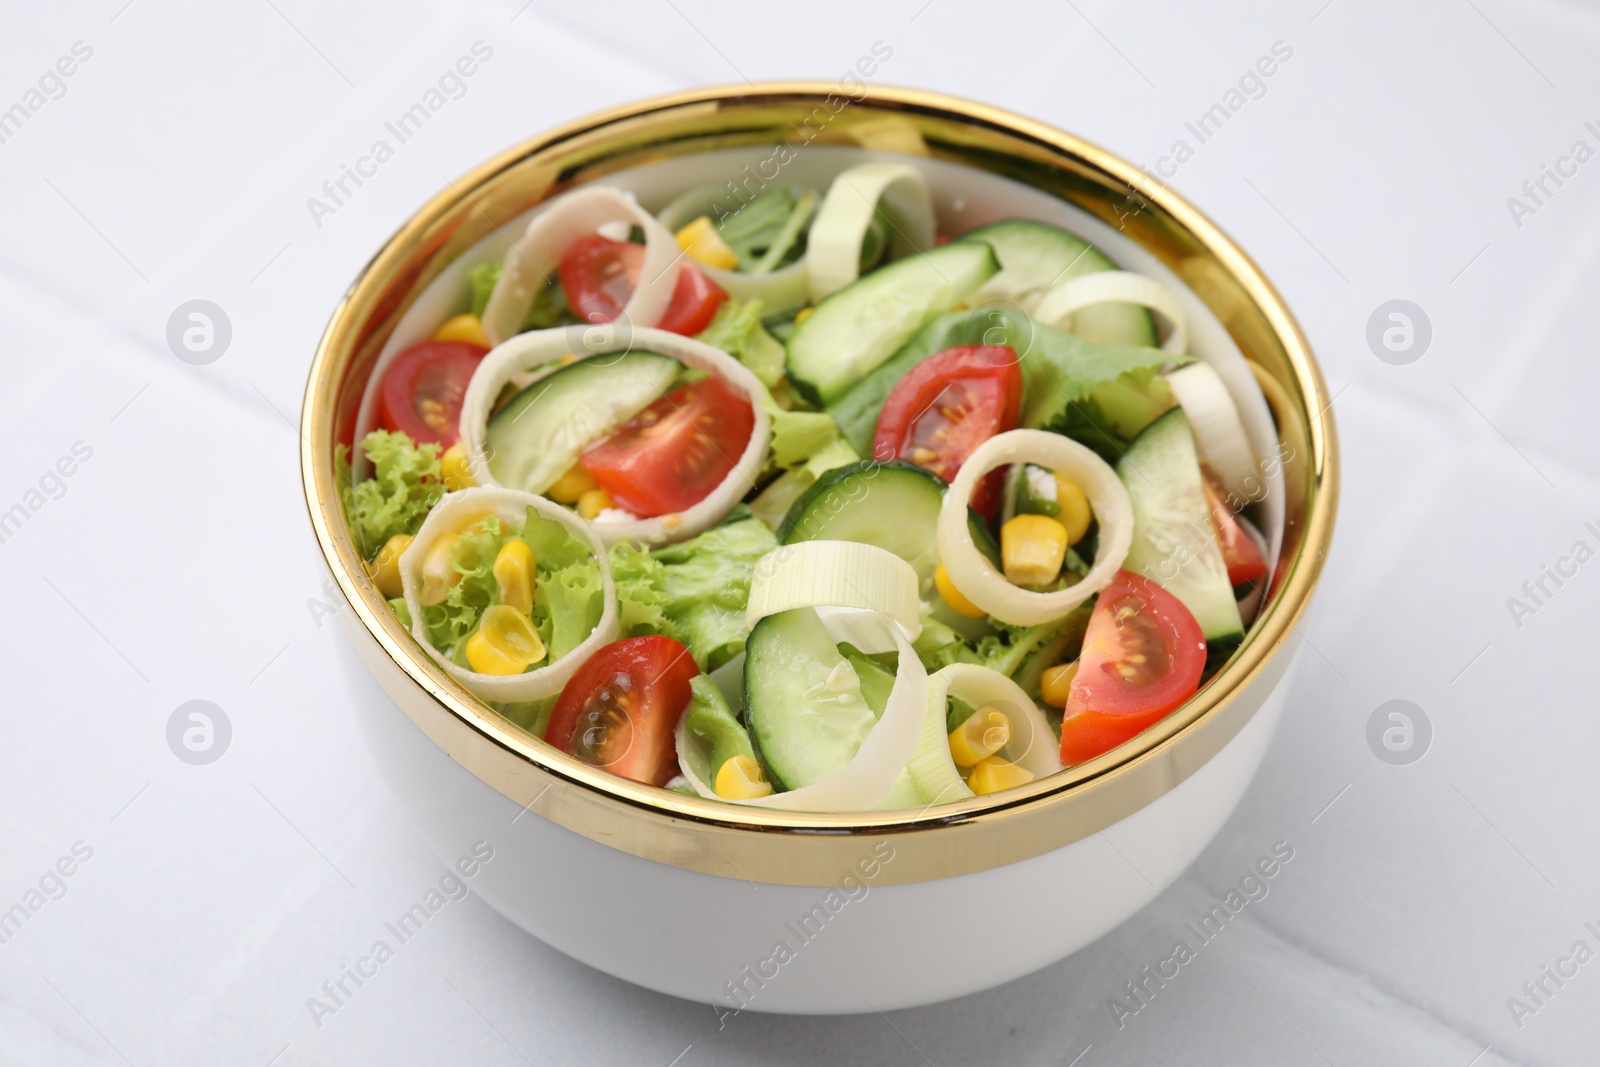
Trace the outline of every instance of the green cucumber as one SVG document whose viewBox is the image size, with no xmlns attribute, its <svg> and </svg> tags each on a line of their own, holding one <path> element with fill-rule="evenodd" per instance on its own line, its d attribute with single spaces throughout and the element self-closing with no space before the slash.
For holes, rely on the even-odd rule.
<svg viewBox="0 0 1600 1067">
<path fill-rule="evenodd" d="M 1129 493 L 1134 517 L 1132 543 L 1123 567 L 1154 580 L 1188 606 L 1214 652 L 1243 638 L 1243 627 L 1205 496 L 1199 460 L 1188 421 L 1181 408 L 1174 408 L 1138 434 L 1118 463 L 1117 472 Z"/>
<path fill-rule="evenodd" d="M 790 381 L 808 401 L 821 407 L 840 397 L 849 387 L 895 353 L 933 317 L 956 306 L 1001 268 L 993 250 L 983 242 L 957 242 L 890 263 L 823 299 L 795 329 L 788 343 L 787 369 Z"/>
<path fill-rule="evenodd" d="M 583 449 L 650 405 L 670 388 L 683 366 L 669 357 L 646 352 L 628 352 L 620 354 L 595 356 L 557 369 L 517 393 L 487 424 L 484 442 L 489 471 L 501 485 L 540 493 L 576 463 Z"/>
<path fill-rule="evenodd" d="M 1061 228 L 1033 220 L 1011 219 L 992 223 L 962 235 L 959 242 L 980 241 L 993 247 L 1003 269 L 980 288 L 980 297 L 1021 301 L 1026 296 L 1086 273 L 1120 269 L 1098 249 Z M 1072 316 L 1072 332 L 1102 343 L 1130 346 L 1155 346 L 1158 338 L 1149 312 L 1139 305 L 1106 303 L 1082 309 Z"/>
<path fill-rule="evenodd" d="M 835 644 L 814 608 L 800 608 L 768 616 L 757 622 L 747 642 L 744 680 L 747 722 L 755 749 L 774 786 L 786 792 L 828 779 L 852 759 L 878 719 L 864 696 L 861 678 Z"/>
<path fill-rule="evenodd" d="M 780 545 L 812 540 L 839 540 L 872 544 L 892 552 L 909 562 L 918 575 L 920 596 L 925 602 L 934 600 L 934 577 L 939 561 L 936 539 L 937 521 L 947 484 L 936 475 L 910 462 L 864 460 L 827 471 L 794 503 L 776 533 Z M 981 517 L 969 510 L 969 527 L 980 550 L 998 564 L 999 551 Z"/>
</svg>

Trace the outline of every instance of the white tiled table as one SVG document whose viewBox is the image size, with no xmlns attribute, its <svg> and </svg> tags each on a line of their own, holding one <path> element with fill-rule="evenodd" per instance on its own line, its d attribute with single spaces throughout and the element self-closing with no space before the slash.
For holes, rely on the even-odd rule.
<svg viewBox="0 0 1600 1067">
<path fill-rule="evenodd" d="M 790 5 L 756 19 L 747 5 L 645 0 L 620 5 L 201 3 L 101 0 L 12 6 L 0 44 L 0 109 L 18 101 L 79 40 L 92 52 L 0 149 L 0 313 L 6 465 L 0 505 L 43 503 L 0 546 L 6 682 L 0 761 L 0 909 L 20 900 L 75 843 L 93 854 L 0 950 L 0 1064 L 864 1063 L 1573 1064 L 1600 1062 L 1600 962 L 1589 962 L 1518 1026 L 1506 1002 L 1581 939 L 1600 951 L 1600 794 L 1595 771 L 1600 562 L 1589 562 L 1518 626 L 1506 602 L 1600 523 L 1594 295 L 1600 283 L 1600 161 L 1588 162 L 1517 223 L 1505 202 L 1581 138 L 1600 151 L 1599 14 L 1574 2 L 1305 0 L 1212 5 L 895 3 Z M 452 905 L 334 1017 L 316 1027 L 305 1003 L 440 873 L 379 782 L 352 727 L 346 681 L 299 495 L 294 417 L 313 342 L 342 289 L 382 238 L 450 177 L 538 129 L 620 101 L 695 84 L 790 76 L 835 77 L 878 40 L 894 49 L 878 80 L 963 94 L 1043 118 L 1153 167 L 1180 137 L 1196 149 L 1171 181 L 1255 254 L 1298 313 L 1336 393 L 1346 483 L 1339 530 L 1284 726 L 1237 814 L 1192 870 L 1138 917 L 1071 960 L 989 994 L 891 1017 L 730 1019 L 598 975 L 521 934 L 474 898 Z M 1108 1003 L 1278 840 L 1296 852 L 1271 889 L 1120 1029 Z M 334 213 L 314 220 L 306 204 L 478 40 L 494 53 L 437 114 Z M 170 311 L 193 297 L 216 301 L 232 320 L 232 347 L 209 367 L 179 363 L 163 339 Z M 1364 740 L 1369 714 L 1396 697 L 1424 707 L 1435 733 L 1427 758 L 1406 768 L 1380 763 Z M 164 741 L 169 714 L 196 697 L 224 707 L 234 730 L 227 757 L 206 768 L 179 763 Z M 1394 297 L 1415 301 L 1432 320 L 1432 347 L 1410 366 L 1381 363 L 1365 342 L 1368 315 Z M 1204 145 L 1185 130 L 1277 41 L 1293 55 Z M 88 459 L 28 495 L 75 445 Z"/>
</svg>

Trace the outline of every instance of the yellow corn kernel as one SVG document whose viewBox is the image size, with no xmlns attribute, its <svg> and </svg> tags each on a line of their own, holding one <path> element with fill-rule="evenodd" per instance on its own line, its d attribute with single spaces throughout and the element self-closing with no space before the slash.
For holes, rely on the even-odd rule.
<svg viewBox="0 0 1600 1067">
<path fill-rule="evenodd" d="M 505 543 L 497 554 L 492 570 L 499 587 L 499 602 L 525 615 L 531 614 L 536 573 L 535 561 L 531 550 L 525 541 L 514 539 Z"/>
<path fill-rule="evenodd" d="M 967 780 L 968 785 L 976 795 L 982 796 L 1023 785 L 1033 780 L 1035 776 L 1023 767 L 998 757 L 989 757 L 979 762 L 972 770 Z"/>
<path fill-rule="evenodd" d="M 797 326 L 807 318 L 809 317 L 813 310 L 812 306 L 807 306 L 798 312 L 793 320 L 793 324 Z"/>
<path fill-rule="evenodd" d="M 368 566 L 369 573 L 380 592 L 386 597 L 393 598 L 401 595 L 403 591 L 399 568 L 399 557 L 412 544 L 413 536 L 405 534 L 396 534 L 388 540 Z"/>
<path fill-rule="evenodd" d="M 522 673 L 530 666 L 546 657 L 544 644 L 527 616 L 506 605 L 493 605 L 484 610 L 477 630 L 466 640 L 466 658 L 471 669 L 477 673 L 496 675 L 514 675 Z"/>
<path fill-rule="evenodd" d="M 678 230 L 675 236 L 680 247 L 693 259 L 706 266 L 727 270 L 736 269 L 740 258 L 723 240 L 709 216 L 700 216 Z"/>
<path fill-rule="evenodd" d="M 1021 586 L 1043 586 L 1052 583 L 1059 575 L 1067 546 L 1067 531 L 1061 522 L 1044 515 L 1027 514 L 1016 516 L 1004 524 L 1001 530 L 1002 557 L 1005 576 L 1010 583 Z"/>
<path fill-rule="evenodd" d="M 772 785 L 765 779 L 761 768 L 755 759 L 746 755 L 737 755 L 726 760 L 716 774 L 714 790 L 719 797 L 727 799 L 752 799 L 770 795 L 773 791 Z"/>
<path fill-rule="evenodd" d="M 974 712 L 953 731 L 949 735 L 949 745 L 954 763 L 961 768 L 973 767 L 1001 750 L 1010 741 L 1010 725 L 1008 717 L 996 708 L 986 706 Z"/>
<path fill-rule="evenodd" d="M 429 606 L 441 603 L 447 598 L 451 589 L 459 582 L 461 575 L 454 566 L 451 555 L 459 534 L 449 533 L 440 536 L 432 543 L 422 564 L 419 597 L 422 604 Z"/>
<path fill-rule="evenodd" d="M 942 562 L 937 566 L 935 574 L 935 585 L 939 594 L 954 611 L 967 618 L 975 618 L 983 616 L 986 612 L 971 602 L 955 585 Z"/>
<path fill-rule="evenodd" d="M 471 487 L 476 484 L 473 478 L 464 445 L 458 442 L 444 451 L 440 458 L 441 479 L 447 491 L 455 491 Z"/>
<path fill-rule="evenodd" d="M 604 489 L 596 488 L 582 494 L 577 501 L 577 509 L 580 516 L 587 520 L 592 520 L 602 511 L 612 507 L 612 500 Z"/>
<path fill-rule="evenodd" d="M 1055 478 L 1059 511 L 1058 519 L 1067 531 L 1067 545 L 1074 545 L 1084 537 L 1087 532 L 1093 517 L 1092 509 L 1082 488 L 1073 480 L 1056 473 Z"/>
<path fill-rule="evenodd" d="M 467 312 L 453 317 L 441 325 L 432 337 L 433 341 L 448 341 L 465 342 L 492 348 L 478 317 Z"/>
<path fill-rule="evenodd" d="M 1040 697 L 1046 704 L 1056 707 L 1065 707 L 1068 701 L 1072 684 L 1078 671 L 1079 661 L 1074 660 L 1046 669 L 1042 674 L 1040 680 Z"/>
<path fill-rule="evenodd" d="M 580 464 L 575 464 L 547 488 L 546 493 L 552 500 L 562 504 L 575 504 L 583 494 L 598 488 L 598 484 Z"/>
</svg>

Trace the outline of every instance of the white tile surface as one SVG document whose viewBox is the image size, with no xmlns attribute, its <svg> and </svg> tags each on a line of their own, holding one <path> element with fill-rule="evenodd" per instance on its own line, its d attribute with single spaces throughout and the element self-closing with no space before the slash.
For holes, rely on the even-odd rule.
<svg viewBox="0 0 1600 1067">
<path fill-rule="evenodd" d="M 1600 919 L 1594 675 L 1600 562 L 1585 567 L 1519 627 L 1505 604 L 1600 519 L 1592 292 L 1600 278 L 1600 162 L 1590 162 L 1517 227 L 1504 202 L 1600 120 L 1600 13 L 1565 2 L 1113 4 L 833 3 L 769 11 L 706 0 L 639 0 L 607 5 L 246 4 L 108 1 L 18 8 L 0 40 L 0 107 L 81 40 L 94 54 L 0 152 L 0 316 L 9 388 L 0 397 L 11 471 L 0 483 L 0 509 L 19 499 L 78 441 L 93 453 L 0 553 L 8 700 L 0 749 L 0 905 L 9 905 L 78 840 L 94 853 L 22 933 L 0 948 L 0 1064 L 713 1063 L 1592 1063 L 1600 1059 L 1600 965 L 1587 966 L 1519 1029 L 1505 1003 Z M 1339 531 L 1289 715 L 1240 811 L 1192 870 L 1145 912 L 1075 958 L 989 994 L 887 1018 L 729 1020 L 589 971 L 518 932 L 473 898 L 454 905 L 334 1018 L 314 1027 L 304 1002 L 440 872 L 373 773 L 344 707 L 355 698 L 334 657 L 340 636 L 308 606 L 323 594 L 298 492 L 293 419 L 311 349 L 338 294 L 380 240 L 450 177 L 534 130 L 619 101 L 690 85 L 787 76 L 833 77 L 879 39 L 895 50 L 880 79 L 963 94 L 1026 112 L 1152 165 L 1252 62 L 1281 40 L 1294 55 L 1171 180 L 1256 255 L 1295 308 L 1338 395 L 1346 487 Z M 1120 1030 L 1108 1002 L 1277 840 L 1297 857 L 1249 910 Z M 315 225 L 305 203 L 476 40 L 495 50 L 466 88 L 334 215 Z M 164 745 L 167 716 L 193 697 L 224 706 L 236 732 L 227 758 L 205 769 L 179 764 Z M 219 302 L 234 326 L 233 348 L 214 366 L 189 367 L 165 349 L 166 316 L 194 296 Z M 1420 764 L 1391 768 L 1366 749 L 1368 715 L 1395 697 L 1418 702 L 1434 724 L 1433 748 Z M 1396 296 L 1425 308 L 1435 339 L 1419 363 L 1390 367 L 1366 348 L 1367 316 Z"/>
</svg>

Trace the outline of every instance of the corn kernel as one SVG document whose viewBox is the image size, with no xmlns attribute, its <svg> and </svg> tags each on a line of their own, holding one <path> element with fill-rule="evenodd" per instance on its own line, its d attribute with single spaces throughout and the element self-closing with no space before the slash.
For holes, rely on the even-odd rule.
<svg viewBox="0 0 1600 1067">
<path fill-rule="evenodd" d="M 546 489 L 546 493 L 551 499 L 559 503 L 570 505 L 576 503 L 584 493 L 597 489 L 598 485 L 585 469 L 579 464 L 575 464 Z"/>
<path fill-rule="evenodd" d="M 981 761 L 974 767 L 967 780 L 968 785 L 977 796 L 987 795 L 1026 784 L 1034 779 L 1034 775 L 1023 767 L 998 757 L 990 757 Z"/>
<path fill-rule="evenodd" d="M 947 604 L 957 613 L 968 618 L 977 618 L 987 614 L 984 610 L 971 602 L 955 585 L 942 562 L 937 566 L 934 577 L 937 591 Z"/>
<path fill-rule="evenodd" d="M 422 604 L 430 606 L 442 603 L 447 597 L 451 589 L 460 581 L 461 575 L 454 566 L 451 555 L 459 534 L 447 533 L 437 538 L 428 549 L 422 565 L 419 598 Z"/>
<path fill-rule="evenodd" d="M 587 520 L 593 520 L 602 511 L 612 507 L 612 501 L 606 491 L 598 487 L 582 494 L 577 501 L 577 509 L 580 516 Z"/>
<path fill-rule="evenodd" d="M 1061 569 L 1067 546 L 1067 530 L 1060 521 L 1044 515 L 1028 514 L 1016 516 L 1004 524 L 1001 531 L 1002 558 L 1005 576 L 1010 583 L 1021 586 L 1045 586 L 1055 581 Z"/>
<path fill-rule="evenodd" d="M 491 347 L 478 316 L 469 313 L 465 313 L 453 317 L 441 325 L 432 337 L 433 341 L 451 341 L 472 343 L 486 348 Z"/>
<path fill-rule="evenodd" d="M 400 596 L 403 590 L 399 569 L 399 557 L 412 544 L 413 536 L 405 534 L 396 534 L 387 541 L 368 565 L 369 573 L 380 592 L 386 597 L 391 598 Z"/>
<path fill-rule="evenodd" d="M 468 638 L 465 651 L 469 666 L 477 673 L 496 675 L 517 675 L 546 656 L 545 646 L 527 616 L 506 605 L 492 605 L 484 611 L 477 630 Z"/>
<path fill-rule="evenodd" d="M 1065 707 L 1068 701 L 1072 684 L 1078 671 L 1079 660 L 1073 661 L 1046 669 L 1042 674 L 1040 681 L 1040 697 L 1046 704 L 1056 707 Z"/>
<path fill-rule="evenodd" d="M 1058 519 L 1067 531 L 1067 545 L 1074 545 L 1084 537 L 1087 532 L 1093 517 L 1092 509 L 1082 488 L 1074 481 L 1056 473 L 1055 480 L 1057 493 L 1056 498 L 1059 508 Z"/>
<path fill-rule="evenodd" d="M 731 271 L 738 266 L 739 257 L 724 241 L 709 216 L 700 216 L 678 230 L 675 235 L 679 245 L 691 258 L 704 265 Z"/>
<path fill-rule="evenodd" d="M 532 552 L 527 543 L 519 539 L 512 539 L 502 546 L 497 554 L 492 570 L 499 587 L 499 602 L 525 615 L 531 614 L 536 573 L 535 562 Z"/>
<path fill-rule="evenodd" d="M 737 755 L 726 760 L 716 774 L 714 790 L 718 796 L 727 799 L 752 799 L 770 795 L 774 788 L 765 778 L 761 768 L 755 759 L 746 755 Z"/>
<path fill-rule="evenodd" d="M 986 706 L 976 711 L 949 734 L 949 745 L 955 765 L 963 768 L 972 767 L 1000 751 L 1010 741 L 1010 721 L 1004 713 L 993 707 Z"/>
<path fill-rule="evenodd" d="M 476 484 L 473 478 L 464 445 L 458 442 L 444 451 L 440 458 L 441 479 L 447 491 L 455 491 L 471 487 Z"/>
<path fill-rule="evenodd" d="M 793 319 L 793 325 L 797 326 L 810 316 L 813 310 L 812 306 L 808 306 L 799 311 Z"/>
</svg>

